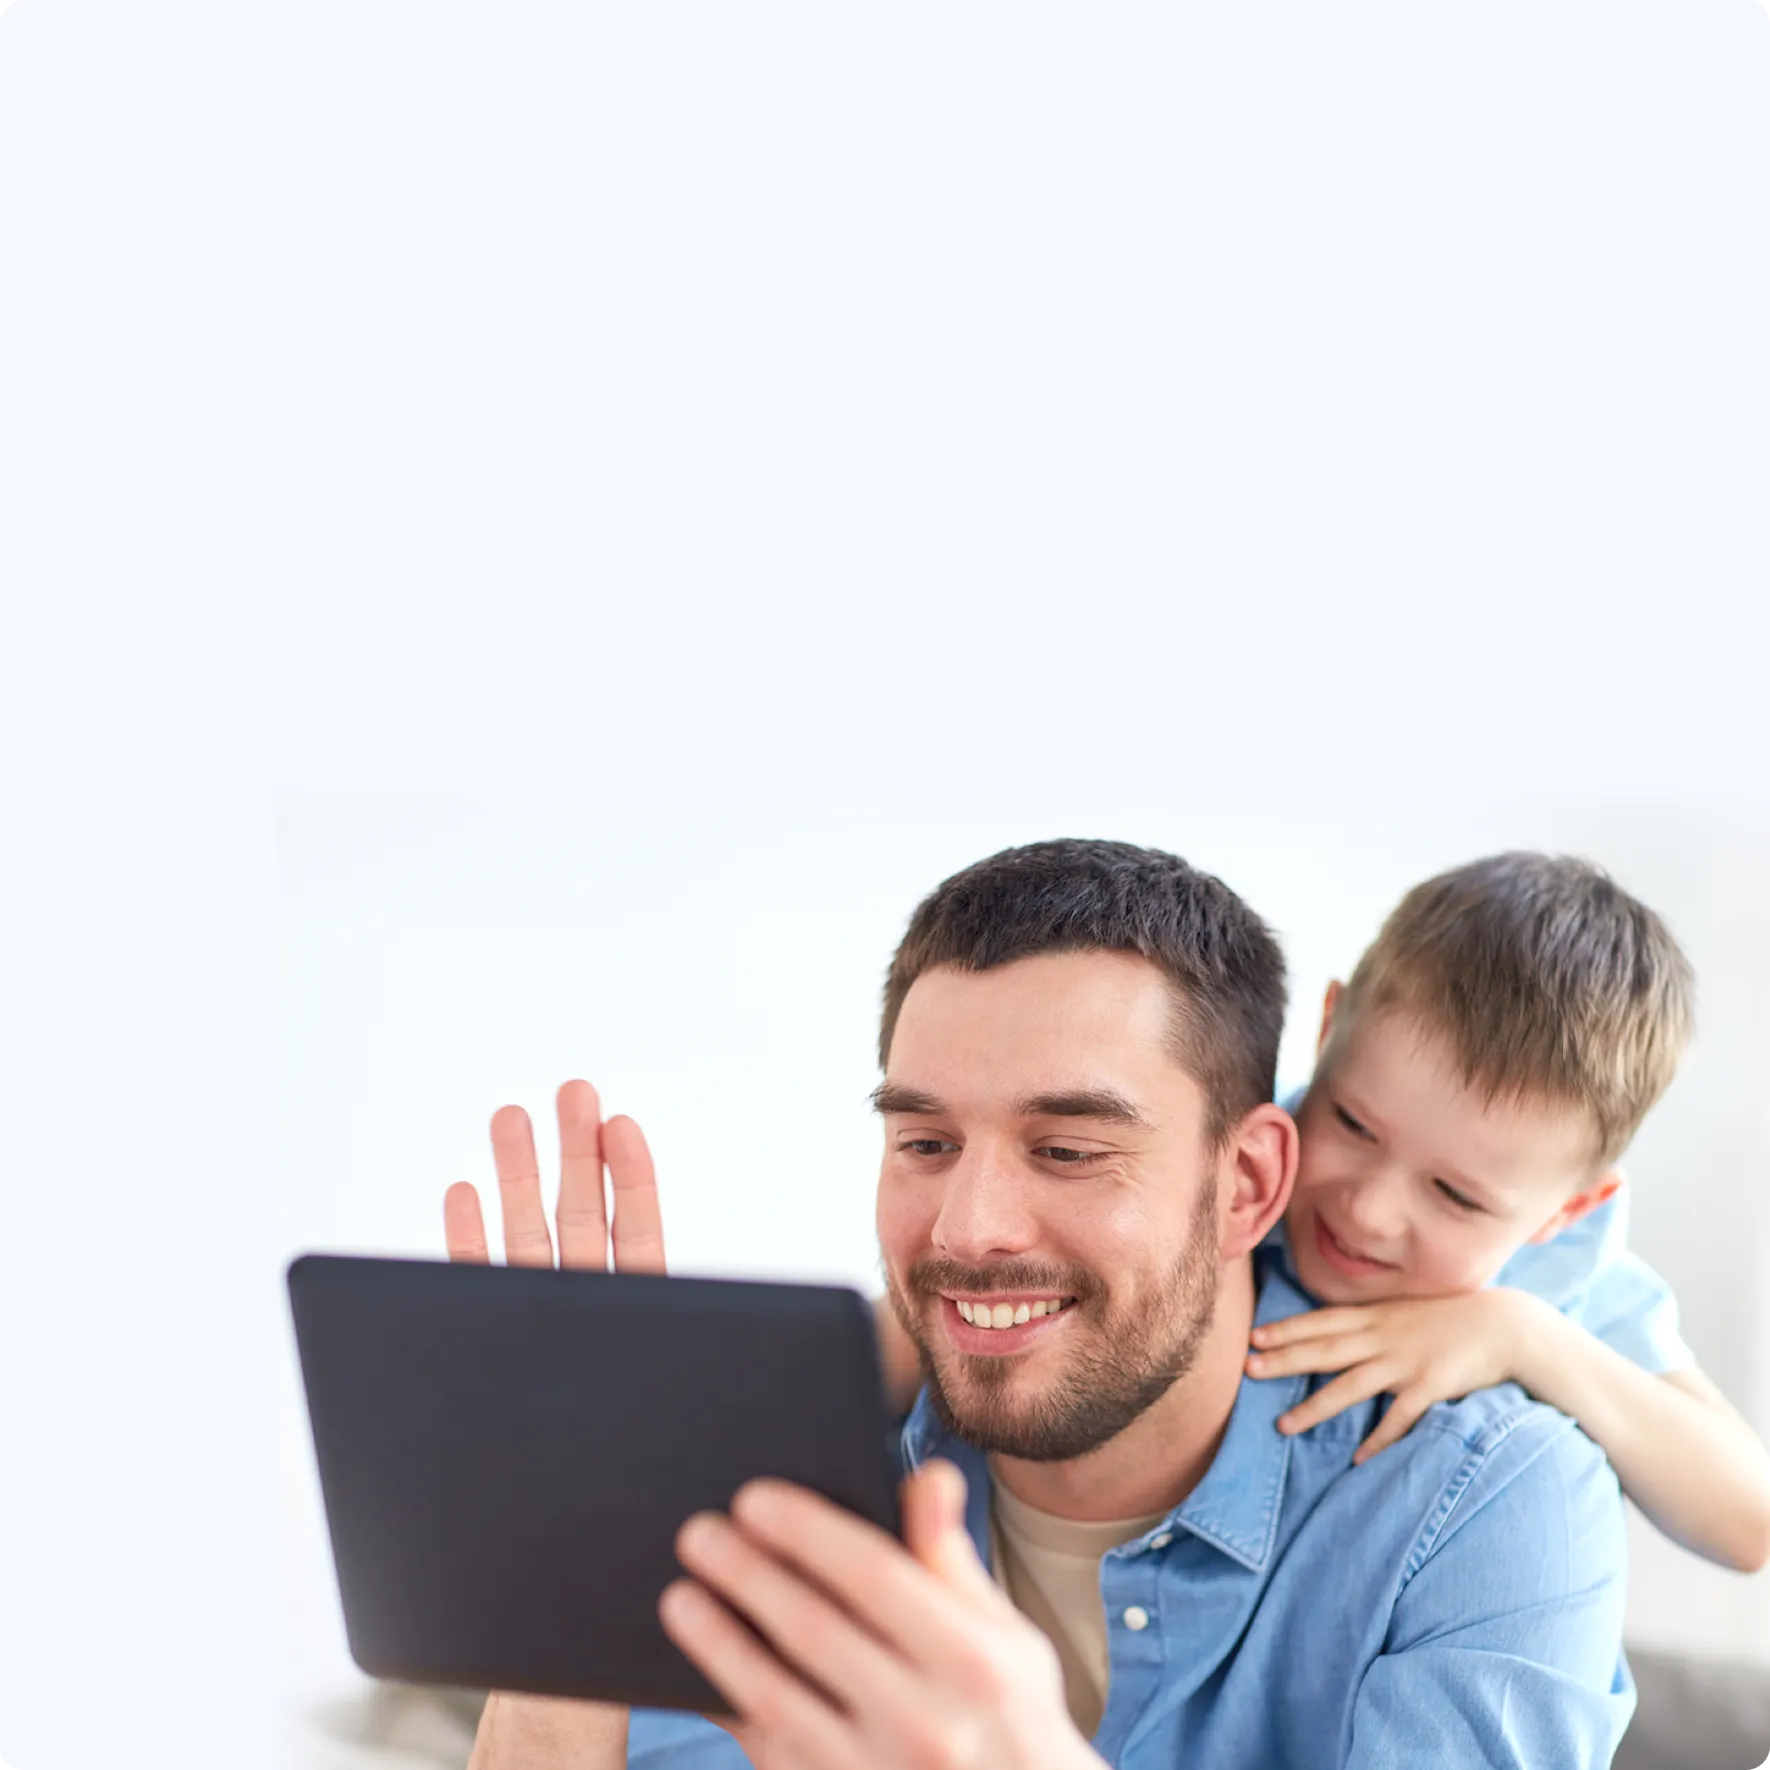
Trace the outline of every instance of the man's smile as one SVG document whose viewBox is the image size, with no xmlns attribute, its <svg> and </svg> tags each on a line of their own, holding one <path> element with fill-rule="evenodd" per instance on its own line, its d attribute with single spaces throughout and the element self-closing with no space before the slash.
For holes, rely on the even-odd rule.
<svg viewBox="0 0 1770 1770">
<path fill-rule="evenodd" d="M 1075 1302 L 1074 1296 L 1006 1294 L 952 1296 L 943 1294 L 939 1298 L 941 1322 L 949 1343 L 958 1351 L 989 1356 L 1000 1356 L 1021 1351 L 1059 1328 Z"/>
</svg>

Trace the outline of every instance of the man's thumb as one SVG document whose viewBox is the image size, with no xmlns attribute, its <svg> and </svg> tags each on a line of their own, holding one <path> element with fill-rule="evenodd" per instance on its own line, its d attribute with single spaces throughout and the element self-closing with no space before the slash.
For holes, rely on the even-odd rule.
<svg viewBox="0 0 1770 1770">
<path fill-rule="evenodd" d="M 900 1493 L 904 1540 L 912 1555 L 945 1583 L 974 1589 L 993 1588 L 965 1528 L 966 1482 L 956 1465 L 943 1459 L 932 1459 L 911 1473 L 903 1483 Z"/>
</svg>

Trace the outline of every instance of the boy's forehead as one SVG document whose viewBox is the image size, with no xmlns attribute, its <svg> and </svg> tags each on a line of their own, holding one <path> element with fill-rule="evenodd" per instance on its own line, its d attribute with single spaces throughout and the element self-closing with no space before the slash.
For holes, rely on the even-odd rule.
<svg viewBox="0 0 1770 1770">
<path fill-rule="evenodd" d="M 1592 1172 L 1598 1134 L 1596 1116 L 1578 1102 L 1492 1094 L 1483 1084 L 1464 1075 L 1448 1036 L 1408 1015 L 1381 1010 L 1361 1017 L 1345 1041 L 1324 1055 L 1329 1080 L 1387 1135 L 1436 1152 L 1436 1164 L 1503 1187 L 1540 1181 L 1556 1185 Z"/>
</svg>

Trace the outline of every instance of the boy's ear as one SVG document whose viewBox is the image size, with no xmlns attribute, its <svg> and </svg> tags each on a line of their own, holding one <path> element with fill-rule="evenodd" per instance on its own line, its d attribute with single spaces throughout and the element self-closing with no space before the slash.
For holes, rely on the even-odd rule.
<svg viewBox="0 0 1770 1770">
<path fill-rule="evenodd" d="M 1225 1261 L 1246 1254 L 1259 1244 L 1283 1214 L 1288 1204 L 1298 1164 L 1300 1144 L 1296 1123 L 1281 1107 L 1270 1103 L 1252 1110 L 1233 1131 L 1219 1174 L 1220 1186 L 1227 1172 L 1227 1189 L 1221 1197 L 1221 1252 Z"/>
<path fill-rule="evenodd" d="M 1567 1201 L 1529 1241 L 1533 1246 L 1545 1243 L 1614 1197 L 1625 1183 L 1625 1176 L 1619 1167 L 1611 1167 L 1598 1175 L 1591 1183 Z"/>
<path fill-rule="evenodd" d="M 1331 1033 L 1335 1009 L 1343 990 L 1342 982 L 1336 979 L 1328 984 L 1324 999 L 1321 1022 L 1315 1056 L 1319 1059 L 1326 1046 Z"/>
</svg>

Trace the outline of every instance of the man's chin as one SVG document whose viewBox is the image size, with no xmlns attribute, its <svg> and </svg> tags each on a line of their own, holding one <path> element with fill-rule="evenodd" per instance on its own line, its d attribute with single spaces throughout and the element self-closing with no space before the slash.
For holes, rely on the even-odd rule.
<svg viewBox="0 0 1770 1770">
<path fill-rule="evenodd" d="M 1071 1408 L 1053 1407 L 1049 1385 L 1028 1379 L 1017 1367 L 1020 1361 L 988 1361 L 989 1375 L 980 1383 L 950 1370 L 929 1372 L 930 1399 L 945 1431 L 986 1453 L 1035 1462 L 1070 1460 L 1095 1448 L 1103 1435 L 1094 1423 L 1084 1423 Z"/>
<path fill-rule="evenodd" d="M 1025 1410 L 1003 1405 L 1002 1397 L 953 1396 L 949 1389 L 935 1383 L 930 1389 L 937 1416 L 946 1432 L 987 1453 L 1040 1461 L 1040 1438 L 1035 1419 Z"/>
</svg>

